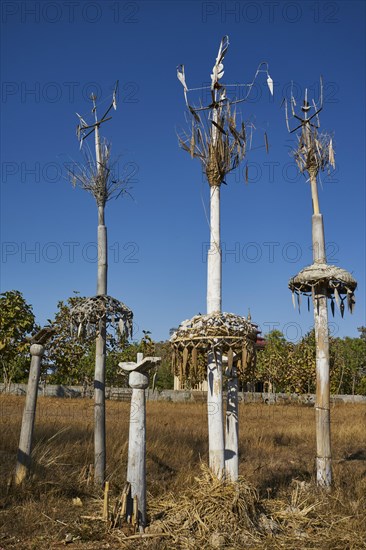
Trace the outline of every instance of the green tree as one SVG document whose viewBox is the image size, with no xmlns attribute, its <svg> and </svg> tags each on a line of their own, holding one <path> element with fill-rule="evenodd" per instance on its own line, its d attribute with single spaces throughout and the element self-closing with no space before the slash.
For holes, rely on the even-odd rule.
<svg viewBox="0 0 366 550">
<path fill-rule="evenodd" d="M 47 347 L 47 353 L 46 357 L 49 375 L 49 382 L 59 384 L 82 384 L 86 379 L 90 378 L 90 383 L 93 379 L 94 360 L 92 354 L 95 353 L 95 333 L 92 328 L 90 333 L 85 333 L 82 338 L 77 338 L 72 334 L 70 309 L 81 299 L 77 296 L 72 296 L 65 301 L 59 301 L 57 305 L 58 310 L 52 323 L 55 329 L 55 333 Z"/>
<path fill-rule="evenodd" d="M 155 344 L 155 350 L 156 356 L 161 357 L 161 363 L 158 369 L 156 379 L 155 386 L 158 390 L 169 389 L 173 389 L 174 385 L 174 375 L 172 371 L 171 364 L 171 345 L 169 341 L 159 342 Z"/>
<path fill-rule="evenodd" d="M 344 337 L 343 339 L 339 338 L 333 338 L 330 343 L 331 393 L 356 394 L 366 394 L 366 340 L 361 337 L 357 338 Z"/>
<path fill-rule="evenodd" d="M 269 385 L 269 390 L 275 392 L 282 391 L 286 391 L 286 383 L 285 381 L 289 366 L 289 356 L 291 349 L 291 344 L 287 342 L 282 332 L 273 329 L 266 337 L 266 344 L 264 350 L 257 354 L 257 363 L 256 367 L 257 379 Z"/>
<path fill-rule="evenodd" d="M 107 344 L 111 347 L 106 358 L 106 385 L 116 387 L 128 387 L 128 375 L 122 372 L 119 366 L 120 362 L 136 361 L 137 352 L 141 351 L 141 343 L 134 342 L 130 343 L 126 340 L 115 341 L 111 342 L 107 338 Z"/>
<path fill-rule="evenodd" d="M 273 391 L 281 391 L 293 393 L 314 393 L 316 389 L 316 356 L 315 333 L 312 329 L 302 340 L 295 344 L 286 341 L 282 334 L 278 331 L 273 331 L 267 335 L 265 349 L 257 354 L 256 379 L 268 384 Z M 362 335 L 358 338 L 330 338 L 330 389 L 332 394 L 359 394 L 366 395 L 366 340 Z"/>
<path fill-rule="evenodd" d="M 9 389 L 11 382 L 21 382 L 26 380 L 29 370 L 30 358 L 29 343 L 25 338 L 36 330 L 35 317 L 32 310 L 32 306 L 26 302 L 21 292 L 16 290 L 11 290 L 0 294 L 0 358 L 3 382 Z"/>
<path fill-rule="evenodd" d="M 285 383 L 286 391 L 293 393 L 297 393 L 301 394 L 306 393 L 314 393 L 316 385 L 316 355 L 315 332 L 316 331 L 312 330 L 304 336 L 301 341 L 294 345 L 289 355 L 289 363 Z"/>
</svg>

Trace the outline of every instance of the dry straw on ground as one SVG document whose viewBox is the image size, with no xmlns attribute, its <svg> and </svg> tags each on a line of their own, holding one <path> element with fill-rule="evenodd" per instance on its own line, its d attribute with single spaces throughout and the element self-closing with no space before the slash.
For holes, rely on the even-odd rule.
<svg viewBox="0 0 366 550">
<path fill-rule="evenodd" d="M 258 523 L 258 512 L 259 498 L 256 490 L 246 482 L 244 478 L 240 478 L 237 484 L 227 483 L 214 476 L 205 464 L 201 464 L 201 470 L 200 474 L 186 491 L 180 494 L 169 493 L 151 502 L 150 511 L 152 522 L 148 532 L 158 532 L 169 533 L 181 547 L 196 548 L 208 542 L 214 547 L 226 546 L 233 539 L 250 541 L 260 540 L 256 534 L 256 527 Z"/>
<path fill-rule="evenodd" d="M 142 539 L 129 528 L 111 529 L 108 522 L 102 520 L 103 506 L 102 493 L 94 489 L 92 480 L 93 446 L 93 402 L 88 399 L 39 398 L 33 455 L 34 471 L 28 484 L 20 490 L 8 485 L 14 466 L 24 398 L 0 395 L 0 546 L 6 550 L 45 550 L 63 548 L 68 539 L 70 549 L 92 550 L 138 548 L 161 550 L 223 547 L 227 549 L 290 549 L 359 550 L 366 547 L 366 438 L 365 434 L 366 410 L 364 405 L 335 405 L 332 410 L 332 435 L 334 455 L 334 489 L 328 494 L 317 490 L 314 481 L 314 408 L 297 405 L 240 404 L 240 480 L 238 488 L 215 480 L 202 464 L 207 464 L 207 403 L 181 403 L 147 402 L 147 473 L 149 530 Z M 122 492 L 126 479 L 129 404 L 109 401 L 107 405 L 107 450 L 111 508 Z"/>
<path fill-rule="evenodd" d="M 193 550 L 197 548 L 228 548 L 232 549 L 253 548 L 305 548 L 360 549 L 366 547 L 366 511 L 359 507 L 359 501 L 355 500 L 353 504 L 354 511 L 358 510 L 359 514 L 345 515 L 340 509 L 347 504 L 342 502 L 343 494 L 339 487 L 329 494 L 317 489 L 312 483 L 293 479 L 287 492 L 274 499 L 260 499 L 256 490 L 242 476 L 236 485 L 215 478 L 205 465 L 201 465 L 201 474 L 187 490 L 177 495 L 172 493 L 156 500 L 150 508 L 152 523 L 148 532 L 170 534 L 174 548 Z M 162 548 L 171 548 L 168 542 L 164 541 Z M 366 489 L 365 480 L 362 487 Z M 154 522 L 154 517 L 160 518 Z"/>
</svg>

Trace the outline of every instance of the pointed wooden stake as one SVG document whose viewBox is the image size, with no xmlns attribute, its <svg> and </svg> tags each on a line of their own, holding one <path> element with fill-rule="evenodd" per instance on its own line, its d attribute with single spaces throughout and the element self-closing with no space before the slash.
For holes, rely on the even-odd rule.
<svg viewBox="0 0 366 550">
<path fill-rule="evenodd" d="M 103 512 L 103 518 L 104 520 L 108 520 L 109 510 L 109 481 L 107 481 L 105 482 L 104 493 Z"/>
</svg>

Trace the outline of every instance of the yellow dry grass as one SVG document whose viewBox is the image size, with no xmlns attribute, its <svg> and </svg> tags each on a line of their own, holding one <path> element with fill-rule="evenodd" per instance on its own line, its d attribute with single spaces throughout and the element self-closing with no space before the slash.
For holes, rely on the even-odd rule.
<svg viewBox="0 0 366 550">
<path fill-rule="evenodd" d="M 93 489 L 89 468 L 93 461 L 93 400 L 40 398 L 38 403 L 32 478 L 20 490 L 9 484 L 14 467 L 24 398 L 0 395 L 0 549 L 36 549 L 63 548 L 67 534 L 71 539 L 70 548 L 92 549 L 137 548 L 165 549 L 180 548 L 282 548 L 291 549 L 324 548 L 357 550 L 366 547 L 366 409 L 364 405 L 338 404 L 332 408 L 332 428 L 334 487 L 330 494 L 317 490 L 314 484 L 314 460 L 315 452 L 314 409 L 310 407 L 256 404 L 240 405 L 240 482 L 237 488 L 214 479 L 205 466 L 207 459 L 207 417 L 205 404 L 184 404 L 149 402 L 147 406 L 147 468 L 149 529 L 144 539 L 125 538 L 132 535 L 128 530 L 110 529 L 106 523 L 98 519 L 102 509 L 102 495 Z M 107 458 L 112 504 L 122 491 L 126 479 L 129 403 L 107 401 Z M 73 499 L 78 497 L 83 505 L 73 505 Z"/>
</svg>

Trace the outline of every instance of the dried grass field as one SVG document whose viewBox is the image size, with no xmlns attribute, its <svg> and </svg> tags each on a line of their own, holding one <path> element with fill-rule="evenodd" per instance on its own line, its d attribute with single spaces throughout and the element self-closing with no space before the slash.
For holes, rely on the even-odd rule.
<svg viewBox="0 0 366 550">
<path fill-rule="evenodd" d="M 111 528 L 108 522 L 101 520 L 102 494 L 93 488 L 89 467 L 93 460 L 93 400 L 83 399 L 40 398 L 38 402 L 32 477 L 24 487 L 17 489 L 9 481 L 14 468 L 24 398 L 0 395 L 0 549 L 62 549 L 69 539 L 69 548 L 94 549 L 140 548 L 167 549 L 225 548 L 230 549 L 262 548 L 311 549 L 366 549 L 366 409 L 364 405 L 336 404 L 331 411 L 332 429 L 334 489 L 328 494 L 317 490 L 314 484 L 314 457 L 315 451 L 314 408 L 297 405 L 240 404 L 240 481 L 237 487 L 212 479 L 205 465 L 208 459 L 206 404 L 183 404 L 163 402 L 147 402 L 147 467 L 149 527 L 143 539 L 133 538 L 133 533 L 127 529 Z M 111 488 L 111 508 L 122 491 L 126 479 L 129 403 L 109 401 L 107 405 L 107 448 L 108 476 Z"/>
</svg>

